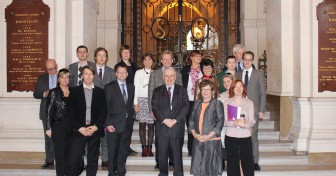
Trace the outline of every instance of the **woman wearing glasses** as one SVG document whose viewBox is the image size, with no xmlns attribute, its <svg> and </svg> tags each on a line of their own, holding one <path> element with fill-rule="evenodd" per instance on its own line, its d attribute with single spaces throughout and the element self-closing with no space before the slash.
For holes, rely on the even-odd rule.
<svg viewBox="0 0 336 176">
<path fill-rule="evenodd" d="M 155 65 L 154 64 L 153 59 L 150 54 L 146 54 L 142 56 L 142 60 L 143 68 L 136 71 L 134 79 L 135 90 L 134 103 L 134 107 L 136 114 L 136 118 L 139 122 L 139 129 L 140 141 L 142 145 L 142 156 L 144 157 L 148 157 L 146 156 L 152 157 L 153 155 L 152 150 L 152 146 L 154 134 L 154 121 L 151 112 L 149 111 L 148 102 L 148 85 L 150 74 L 151 74 L 153 70 Z M 148 142 L 146 145 L 146 124 L 148 127 Z"/>
<path fill-rule="evenodd" d="M 191 174 L 199 176 L 216 176 L 221 175 L 222 171 L 221 142 L 220 134 L 224 124 L 224 115 L 223 104 L 214 96 L 215 86 L 212 81 L 206 79 L 201 81 L 199 85 L 200 93 L 200 97 L 195 103 L 193 107 L 189 122 L 189 129 L 194 137 L 192 158 L 191 165 Z"/>
</svg>

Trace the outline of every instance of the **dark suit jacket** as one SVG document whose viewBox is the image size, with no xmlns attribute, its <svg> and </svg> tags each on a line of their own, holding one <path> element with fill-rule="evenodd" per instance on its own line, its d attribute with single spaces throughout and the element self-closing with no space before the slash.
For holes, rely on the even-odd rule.
<svg viewBox="0 0 336 176">
<path fill-rule="evenodd" d="M 77 130 L 82 127 L 86 127 L 86 103 L 84 90 L 83 85 L 81 85 L 73 88 L 70 93 L 69 100 L 69 104 L 68 108 L 69 116 L 71 123 L 72 126 L 75 131 L 79 131 Z M 92 98 L 91 111 L 91 124 L 89 125 L 96 125 L 102 136 L 104 133 L 103 129 L 106 118 L 107 110 L 105 95 L 104 90 L 96 86 L 93 90 Z"/>
<path fill-rule="evenodd" d="M 266 106 L 266 95 L 265 80 L 265 76 L 263 72 L 259 70 L 255 69 L 252 70 L 251 77 L 250 77 L 247 89 L 247 95 L 248 99 L 252 100 L 254 105 L 254 107 L 255 119 L 258 120 L 257 114 L 260 112 L 265 112 Z M 235 76 L 236 78 L 237 79 L 244 80 L 244 78 L 242 78 L 242 72 L 237 72 Z"/>
<path fill-rule="evenodd" d="M 73 63 L 69 65 L 70 79 L 70 87 L 72 87 L 77 86 L 78 82 L 78 62 L 74 62 L 76 63 Z M 95 64 L 92 62 L 88 61 L 88 65 L 94 68 L 95 69 L 96 69 Z"/>
<path fill-rule="evenodd" d="M 167 89 L 165 84 L 161 86 L 154 89 L 152 100 L 152 110 L 156 119 L 159 123 L 159 127 L 158 132 L 159 132 L 158 137 L 167 136 L 177 138 L 183 138 L 184 136 L 185 124 L 186 116 L 189 110 L 189 102 L 187 92 L 185 88 L 179 85 L 175 84 L 174 89 L 172 101 L 172 111 L 170 108 L 170 104 Z M 178 122 L 171 128 L 167 127 L 166 125 L 162 123 L 166 118 L 170 119 L 174 119 Z"/>
<path fill-rule="evenodd" d="M 46 109 L 47 97 L 43 97 L 44 92 L 48 90 L 49 90 L 49 76 L 48 74 L 44 74 L 40 76 L 37 81 L 33 95 L 35 99 L 41 99 L 40 108 L 39 116 L 40 120 L 46 120 Z"/>
<path fill-rule="evenodd" d="M 181 71 L 182 79 L 183 87 L 187 88 L 188 84 L 189 77 L 191 66 L 192 65 L 187 65 L 186 67 L 185 65 Z"/>
<path fill-rule="evenodd" d="M 102 81 L 99 77 L 99 70 L 96 70 L 95 76 L 94 79 L 94 85 L 99 87 L 103 89 L 104 89 L 104 86 L 109 83 L 115 80 L 116 80 L 116 76 L 115 71 L 111 68 L 105 65 L 105 69 Z M 96 65 L 95 68 L 96 69 Z"/>
<path fill-rule="evenodd" d="M 117 80 L 115 80 L 105 86 L 106 99 L 107 103 L 108 111 L 106 122 L 105 124 L 106 126 L 113 125 L 118 133 L 120 133 L 124 130 L 126 123 L 126 111 L 128 116 L 127 118 L 132 118 L 133 120 L 134 111 L 133 107 L 134 91 L 135 90 L 134 85 L 126 83 L 127 87 L 128 100 L 126 105 L 124 101 L 122 93 L 118 83 Z"/>
</svg>

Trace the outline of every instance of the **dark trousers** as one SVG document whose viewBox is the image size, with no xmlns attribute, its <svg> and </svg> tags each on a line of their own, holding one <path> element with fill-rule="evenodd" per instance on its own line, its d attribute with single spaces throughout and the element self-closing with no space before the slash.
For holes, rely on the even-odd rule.
<svg viewBox="0 0 336 176">
<path fill-rule="evenodd" d="M 226 136 L 225 137 L 225 146 L 227 157 L 227 175 L 230 176 L 239 176 L 240 174 L 240 168 L 239 161 L 241 161 L 241 164 L 244 175 L 249 176 L 254 176 L 254 163 L 253 158 L 252 141 L 251 137 L 245 138 L 237 138 Z"/>
<path fill-rule="evenodd" d="M 79 168 L 82 161 L 82 155 L 84 154 L 86 145 L 87 145 L 87 158 L 86 175 L 89 176 L 96 176 L 98 167 L 98 161 L 99 153 L 100 139 L 101 135 L 99 131 L 97 131 L 91 136 L 84 136 L 77 131 L 75 131 L 71 140 L 70 155 L 69 164 L 70 162 L 69 170 L 69 174 L 66 176 L 78 176 Z"/>
<path fill-rule="evenodd" d="M 187 146 L 189 154 L 192 154 L 193 141 L 194 139 L 193 135 L 188 131 L 188 141 Z M 186 117 L 186 125 L 188 129 L 189 127 L 189 122 L 190 116 L 192 112 L 193 104 L 194 106 L 194 101 L 189 101 L 189 111 Z"/>
<path fill-rule="evenodd" d="M 158 131 L 160 125 L 156 120 L 154 121 L 155 127 L 155 144 L 154 142 L 155 148 L 155 160 L 157 165 L 159 165 L 159 146 Z M 169 163 L 173 164 L 173 155 L 171 154 L 171 150 L 169 146 Z"/>
<path fill-rule="evenodd" d="M 113 176 L 115 173 L 119 176 L 122 176 L 126 174 L 126 167 L 125 167 L 129 149 L 131 141 L 131 137 L 133 129 L 133 125 L 134 121 L 133 118 L 127 118 L 126 123 L 124 129 L 121 133 L 113 132 L 107 132 L 106 135 L 108 151 L 108 168 L 109 176 Z"/>
<path fill-rule="evenodd" d="M 64 120 L 58 123 L 52 123 L 52 139 L 54 144 L 54 148 L 56 165 L 56 175 L 58 176 L 62 176 L 66 175 L 66 170 L 68 163 L 68 157 L 70 153 L 69 151 L 70 143 L 71 130 L 70 125 L 68 121 L 64 119 Z"/>
<path fill-rule="evenodd" d="M 170 153 L 171 153 L 173 157 L 174 169 L 174 176 L 183 176 L 183 167 L 182 154 L 183 138 L 175 138 L 167 136 L 163 137 L 160 136 L 158 139 L 160 151 L 159 149 L 159 167 L 160 171 L 159 176 L 168 176 L 168 159 L 169 153 Z M 171 152 L 169 152 L 169 148 L 170 148 Z"/>
<path fill-rule="evenodd" d="M 54 145 L 52 139 L 50 138 L 45 134 L 46 130 L 46 123 L 47 125 L 46 119 L 44 119 L 42 120 L 43 126 L 43 130 L 45 142 L 45 152 L 46 156 L 45 161 L 47 163 L 54 163 L 55 156 L 54 155 Z"/>
</svg>

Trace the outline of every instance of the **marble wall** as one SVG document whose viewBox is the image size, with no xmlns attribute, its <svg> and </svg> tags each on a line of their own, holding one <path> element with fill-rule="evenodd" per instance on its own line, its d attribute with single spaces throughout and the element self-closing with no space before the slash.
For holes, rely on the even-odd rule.
<svg viewBox="0 0 336 176">
<path fill-rule="evenodd" d="M 293 149 L 298 152 L 319 153 L 336 152 L 336 138 L 334 137 L 336 132 L 336 126 L 332 123 L 334 120 L 333 114 L 336 114 L 336 92 L 317 92 L 318 78 L 318 38 L 317 31 L 318 29 L 316 15 L 316 6 L 324 0 L 313 0 L 309 1 L 303 0 L 267 0 L 266 4 L 267 18 L 267 34 L 268 70 L 268 94 L 284 97 L 288 96 L 292 106 L 292 117 L 280 116 L 280 122 L 282 119 L 284 125 L 288 125 L 288 121 L 292 122 L 291 129 L 288 135 L 288 139 L 294 142 Z M 285 108 L 279 108 L 284 111 L 290 111 Z M 288 104 L 283 105 L 288 107 Z"/>
<path fill-rule="evenodd" d="M 0 143 L 5 145 L 0 145 L 0 151 L 44 151 L 44 142 L 43 138 L 42 125 L 39 119 L 39 105 L 40 101 L 33 98 L 32 92 L 7 92 L 7 77 L 6 73 L 7 69 L 6 30 L 6 24 L 4 14 L 0 13 L 0 89 Z M 97 20 L 98 0 L 44 0 L 43 2 L 50 7 L 49 36 L 49 58 L 55 58 L 59 68 L 67 67 L 71 63 L 77 61 L 76 52 L 77 46 L 83 44 L 87 46 L 91 55 L 90 60 L 93 60 L 93 52 L 97 45 Z M 0 3 L 1 12 L 13 1 L 11 0 L 2 0 Z"/>
</svg>

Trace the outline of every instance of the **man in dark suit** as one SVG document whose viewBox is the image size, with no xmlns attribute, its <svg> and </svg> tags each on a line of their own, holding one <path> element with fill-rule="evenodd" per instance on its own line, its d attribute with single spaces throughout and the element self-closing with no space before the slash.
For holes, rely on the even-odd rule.
<svg viewBox="0 0 336 176">
<path fill-rule="evenodd" d="M 256 171 L 260 171 L 261 169 L 258 163 L 259 159 L 259 152 L 258 131 L 259 119 L 262 120 L 263 118 L 266 106 L 266 96 L 265 77 L 264 73 L 261 71 L 253 68 L 252 65 L 254 59 L 254 55 L 252 51 L 247 51 L 243 56 L 244 69 L 243 72 L 239 72 L 237 73 L 236 78 L 242 80 L 244 83 L 247 89 L 247 95 L 248 99 L 252 100 L 254 105 L 254 111 L 255 123 L 252 129 L 253 154 L 254 158 L 255 165 L 255 169 Z"/>
<path fill-rule="evenodd" d="M 76 54 L 78 58 L 78 62 L 73 63 L 69 65 L 70 79 L 70 86 L 72 87 L 83 84 L 82 83 L 82 70 L 84 66 L 88 65 L 92 67 L 93 68 L 95 68 L 95 64 L 92 62 L 88 61 L 89 54 L 88 53 L 88 49 L 86 46 L 82 45 L 81 45 L 77 47 Z"/>
<path fill-rule="evenodd" d="M 161 59 L 162 67 L 159 68 L 153 71 L 150 75 L 148 86 L 148 101 L 149 111 L 152 112 L 151 103 L 153 93 L 154 89 L 164 84 L 163 75 L 163 71 L 167 68 L 171 67 L 174 61 L 173 53 L 168 50 L 164 50 L 161 55 Z M 155 135 L 155 156 L 156 164 L 154 167 L 155 170 L 159 170 L 159 157 L 158 155 L 159 151 L 157 135 Z M 181 73 L 177 72 L 176 79 L 176 84 L 178 84 L 182 86 L 182 82 Z M 157 133 L 157 127 L 155 127 L 155 133 Z M 157 121 L 155 121 L 155 126 L 157 126 Z M 171 167 L 173 164 L 171 161 L 170 163 Z"/>
<path fill-rule="evenodd" d="M 45 134 L 47 122 L 46 113 L 46 107 L 47 97 L 50 89 L 55 88 L 57 84 L 57 65 L 55 60 L 53 59 L 48 59 L 46 62 L 46 68 L 48 73 L 42 75 L 38 78 L 33 95 L 35 99 L 41 99 L 39 116 L 42 121 L 43 126 L 43 130 L 45 141 L 45 151 L 46 155 L 45 162 L 41 167 L 42 169 L 51 168 L 54 166 L 54 149 L 52 139 Z"/>
<path fill-rule="evenodd" d="M 87 145 L 87 157 L 86 176 L 95 176 L 97 172 L 98 164 L 99 151 L 100 141 L 100 137 L 104 136 L 103 126 L 105 122 L 107 113 L 107 109 L 105 95 L 104 90 L 94 85 L 93 81 L 94 77 L 95 71 L 92 67 L 88 66 L 83 66 L 83 84 L 79 86 L 74 87 L 71 91 L 69 98 L 69 116 L 74 133 L 72 139 L 70 150 L 70 162 L 69 173 L 66 175 L 74 176 L 78 176 L 78 173 L 82 156 L 83 155 L 85 146 Z"/>
<path fill-rule="evenodd" d="M 134 111 L 133 106 L 134 92 L 135 88 L 133 84 L 129 84 L 125 81 L 128 75 L 127 68 L 126 64 L 119 64 L 116 68 L 116 74 L 117 80 L 110 83 L 105 86 L 106 98 L 108 109 L 108 115 L 106 121 L 107 136 L 108 156 L 108 166 L 109 176 L 116 176 L 114 175 L 123 176 L 126 174 L 126 170 L 125 166 L 131 141 L 131 137 L 133 129 L 134 117 L 133 119 Z"/>
<path fill-rule="evenodd" d="M 160 171 L 159 176 L 164 176 L 168 175 L 168 161 L 169 147 L 173 156 L 174 170 L 174 176 L 182 176 L 183 174 L 182 149 L 184 137 L 185 124 L 186 116 L 189 110 L 189 102 L 187 92 L 185 88 L 179 85 L 175 84 L 176 78 L 176 70 L 170 66 L 163 71 L 163 77 L 165 84 L 155 89 L 154 90 L 152 100 L 152 112 L 153 112 L 158 124 L 156 127 L 158 127 L 157 131 L 159 146 L 159 169 Z"/>
<path fill-rule="evenodd" d="M 99 47 L 95 50 L 94 54 L 96 65 L 96 75 L 98 75 L 94 77 L 94 85 L 99 87 L 103 89 L 105 85 L 115 80 L 116 80 L 116 75 L 114 70 L 106 65 L 106 64 L 108 60 L 108 53 L 106 49 L 101 47 Z M 106 138 L 105 134 L 101 139 L 101 147 L 100 154 L 102 162 L 101 166 L 104 167 L 108 167 L 108 155 Z"/>
<path fill-rule="evenodd" d="M 188 129 L 189 127 L 189 120 L 191 112 L 192 106 L 193 108 L 194 100 L 195 86 L 198 79 L 202 78 L 203 75 L 201 71 L 200 64 L 202 60 L 202 55 L 201 51 L 197 50 L 193 50 L 190 54 L 191 64 L 184 67 L 183 68 L 181 72 L 182 76 L 183 86 L 187 89 L 189 102 L 189 110 L 188 114 L 186 118 L 186 125 Z M 192 134 L 188 132 L 188 141 L 187 145 L 188 151 L 188 156 L 192 156 L 192 146 L 194 138 Z"/>
</svg>

